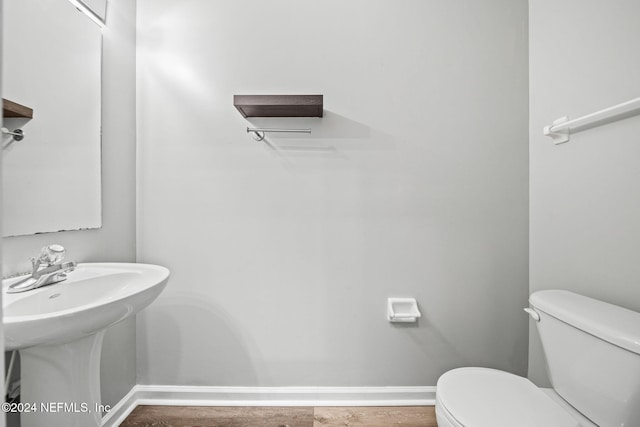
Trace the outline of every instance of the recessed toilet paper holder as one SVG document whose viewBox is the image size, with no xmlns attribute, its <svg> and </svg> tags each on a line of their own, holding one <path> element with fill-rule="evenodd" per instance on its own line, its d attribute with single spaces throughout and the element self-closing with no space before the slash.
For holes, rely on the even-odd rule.
<svg viewBox="0 0 640 427">
<path fill-rule="evenodd" d="M 388 298 L 387 307 L 387 319 L 391 322 L 400 322 L 404 323 L 417 322 L 417 319 L 421 317 L 421 313 L 418 308 L 417 302 L 415 298 Z"/>
</svg>

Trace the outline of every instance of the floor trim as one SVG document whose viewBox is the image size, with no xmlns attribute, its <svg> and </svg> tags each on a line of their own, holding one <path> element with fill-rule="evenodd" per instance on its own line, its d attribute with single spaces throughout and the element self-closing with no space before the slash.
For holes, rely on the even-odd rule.
<svg viewBox="0 0 640 427">
<path fill-rule="evenodd" d="M 116 427 L 139 405 L 217 406 L 418 406 L 435 404 L 435 387 L 208 387 L 145 385 L 135 385 L 103 418 L 102 427 Z"/>
</svg>

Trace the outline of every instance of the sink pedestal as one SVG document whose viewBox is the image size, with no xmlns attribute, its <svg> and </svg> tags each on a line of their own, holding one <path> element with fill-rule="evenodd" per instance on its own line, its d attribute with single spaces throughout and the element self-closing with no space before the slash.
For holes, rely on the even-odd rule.
<svg viewBox="0 0 640 427">
<path fill-rule="evenodd" d="M 161 266 L 133 263 L 88 263 L 78 265 L 63 282 L 19 293 L 7 293 L 10 286 L 19 281 L 21 277 L 3 280 L 3 317 L 5 350 L 19 350 L 21 355 L 22 386 L 21 391 L 21 415 L 22 427 L 101 427 L 102 415 L 100 388 L 100 370 L 101 348 L 106 329 L 134 315 L 155 300 L 167 284 L 169 270 Z"/>
<path fill-rule="evenodd" d="M 69 343 L 31 347 L 20 350 L 21 362 L 21 403 L 30 405 L 21 414 L 21 427 L 101 427 L 102 412 L 100 390 L 100 368 L 101 350 L 105 329 L 93 334 Z"/>
</svg>

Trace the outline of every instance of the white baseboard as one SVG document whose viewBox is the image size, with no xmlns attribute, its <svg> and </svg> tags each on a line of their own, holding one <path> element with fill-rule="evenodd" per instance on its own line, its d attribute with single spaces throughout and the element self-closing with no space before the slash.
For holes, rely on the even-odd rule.
<svg viewBox="0 0 640 427">
<path fill-rule="evenodd" d="M 103 419 L 102 427 L 116 427 L 139 405 L 217 406 L 418 406 L 435 404 L 435 387 L 204 387 L 180 386 L 136 385 L 110 411 Z"/>
</svg>

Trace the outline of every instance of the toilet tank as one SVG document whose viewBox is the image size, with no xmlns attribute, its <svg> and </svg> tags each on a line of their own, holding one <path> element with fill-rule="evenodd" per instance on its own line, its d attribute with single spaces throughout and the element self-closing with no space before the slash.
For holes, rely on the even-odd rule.
<svg viewBox="0 0 640 427">
<path fill-rule="evenodd" d="M 548 290 L 532 293 L 529 302 L 541 318 L 537 324 L 548 366 L 548 371 L 553 388 L 561 397 L 593 422 L 601 427 L 625 427 L 640 426 L 640 313 L 570 292 L 559 290 Z"/>
</svg>

